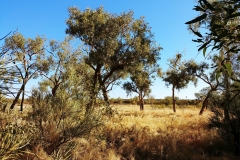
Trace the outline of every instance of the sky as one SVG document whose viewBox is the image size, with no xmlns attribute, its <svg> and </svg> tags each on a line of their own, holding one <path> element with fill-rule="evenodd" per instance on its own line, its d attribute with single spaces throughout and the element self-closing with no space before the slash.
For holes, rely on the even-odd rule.
<svg viewBox="0 0 240 160">
<path fill-rule="evenodd" d="M 168 59 L 173 58 L 176 53 L 183 53 L 183 60 L 193 59 L 199 62 L 204 60 L 203 54 L 198 52 L 198 44 L 191 40 L 197 38 L 187 30 L 186 22 L 196 17 L 198 13 L 191 9 L 197 4 L 194 0 L 170 0 L 172 1 L 165 0 L 0 0 L 1 3 L 0 8 L 0 37 L 4 36 L 11 31 L 15 31 L 16 30 L 22 34 L 27 38 L 34 38 L 38 35 L 43 36 L 50 40 L 51 39 L 62 41 L 66 35 L 65 31 L 67 27 L 66 22 L 69 16 L 68 7 L 75 6 L 84 11 L 86 8 L 95 9 L 101 6 L 103 6 L 105 10 L 111 13 L 118 14 L 132 10 L 134 13 L 134 18 L 137 19 L 143 16 L 154 34 L 156 42 L 163 48 L 160 53 L 161 60 L 157 61 L 164 71 L 166 71 L 168 67 Z M 158 99 L 163 98 L 167 96 L 171 96 L 172 92 L 171 87 L 166 87 L 165 83 L 158 77 L 154 82 L 152 88 L 151 86 L 152 91 L 150 95 Z M 207 86 L 205 83 L 199 80 L 197 87 L 191 84 L 185 89 L 177 91 L 175 95 L 182 99 L 195 99 L 194 93 Z M 110 98 L 132 98 L 134 95 L 127 97 L 126 93 L 120 86 L 116 86 L 109 94 Z M 31 80 L 27 86 L 27 90 L 30 90 L 32 86 L 37 86 L 37 80 Z M 0 42 L 1 46 L 4 42 Z"/>
</svg>

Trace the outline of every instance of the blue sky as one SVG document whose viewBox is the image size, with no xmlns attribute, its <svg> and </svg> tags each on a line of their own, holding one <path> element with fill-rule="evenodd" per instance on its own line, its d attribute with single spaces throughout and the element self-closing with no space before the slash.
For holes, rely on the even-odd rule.
<svg viewBox="0 0 240 160">
<path fill-rule="evenodd" d="M 33 38 L 37 35 L 44 36 L 48 39 L 63 40 L 65 36 L 66 23 L 65 22 L 69 15 L 67 9 L 71 6 L 76 6 L 83 10 L 87 8 L 95 9 L 98 7 L 103 6 L 106 11 L 118 14 L 124 11 L 132 10 L 136 19 L 144 16 L 146 21 L 152 29 L 157 42 L 163 49 L 161 52 L 161 59 L 159 63 L 164 72 L 167 68 L 167 59 L 171 58 L 178 52 L 184 52 L 184 59 L 195 59 L 196 61 L 200 61 L 204 60 L 202 53 L 198 54 L 197 48 L 197 44 L 191 41 L 195 38 L 187 29 L 187 27 L 184 23 L 194 18 L 198 14 L 191 9 L 196 5 L 194 0 L 186 0 L 182 1 L 178 0 L 165 1 L 161 0 L 2 0 L 0 7 L 0 37 L 2 37 L 11 31 L 17 30 L 27 38 Z M 157 78 L 152 87 L 152 95 L 156 98 L 163 98 L 166 96 L 171 96 L 171 88 L 167 88 L 161 79 Z M 187 89 L 181 90 L 180 92 L 176 92 L 176 96 L 183 98 L 195 99 L 194 93 L 199 91 L 202 88 L 206 86 L 200 79 L 197 88 L 190 84 Z M 126 92 L 119 87 L 115 87 L 115 89 L 110 92 L 110 97 L 116 98 L 119 97 L 126 98 Z M 33 79 L 26 88 L 30 90 L 31 86 L 38 84 Z"/>
</svg>

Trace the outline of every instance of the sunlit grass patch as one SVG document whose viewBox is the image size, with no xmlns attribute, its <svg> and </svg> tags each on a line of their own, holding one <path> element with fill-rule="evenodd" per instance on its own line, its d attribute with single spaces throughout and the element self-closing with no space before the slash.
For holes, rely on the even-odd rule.
<svg viewBox="0 0 240 160">
<path fill-rule="evenodd" d="M 19 159 L 53 159 L 59 157 L 67 157 L 63 155 L 68 155 L 73 159 L 84 159 L 88 160 L 93 159 L 106 160 L 110 159 L 117 160 L 130 159 L 134 160 L 151 159 L 162 159 L 179 160 L 192 159 L 196 160 L 203 159 L 230 159 L 232 160 L 237 157 L 232 156 L 232 152 L 229 148 L 229 145 L 220 139 L 217 134 L 216 129 L 208 127 L 208 118 L 211 114 L 208 110 L 201 116 L 198 115 L 199 109 L 190 107 L 184 108 L 178 108 L 176 113 L 173 113 L 172 108 L 154 109 L 147 105 L 144 111 L 140 111 L 138 106 L 114 106 L 113 109 L 118 111 L 112 117 L 106 116 L 103 119 L 103 125 L 97 128 L 93 129 L 91 133 L 82 137 L 77 137 L 71 140 L 71 143 L 62 147 L 56 152 L 49 155 L 40 144 L 31 143 L 31 147 L 26 148 L 26 153 L 22 152 Z M 20 117 L 26 113 L 20 113 L 17 111 L 4 115 L 13 117 L 23 118 L 22 122 L 26 123 L 24 117 Z M 49 128 L 49 136 L 54 137 L 54 135 Z M 2 119 L 2 126 L 6 120 Z M 24 135 L 28 136 L 29 132 Z"/>
<path fill-rule="evenodd" d="M 158 109 L 159 110 L 153 109 L 149 106 L 146 107 L 145 111 L 139 111 L 139 108 L 133 106 L 129 106 L 129 111 L 127 106 L 117 106 L 118 114 L 108 120 L 102 130 L 101 138 L 106 141 L 107 147 L 115 150 L 116 155 L 120 155 L 124 159 L 198 159 L 209 159 L 221 156 L 230 152 L 226 143 L 220 140 L 216 133 L 216 130 L 208 128 L 208 117 L 210 116 L 210 112 L 206 111 L 203 116 L 198 116 L 199 109 L 188 107 L 185 109 L 179 109 L 174 114 L 170 108 Z"/>
</svg>

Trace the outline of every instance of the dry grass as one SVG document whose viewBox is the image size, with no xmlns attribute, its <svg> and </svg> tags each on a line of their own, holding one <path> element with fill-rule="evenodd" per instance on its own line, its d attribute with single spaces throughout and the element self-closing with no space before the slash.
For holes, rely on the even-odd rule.
<svg viewBox="0 0 240 160">
<path fill-rule="evenodd" d="M 75 139 L 75 143 L 74 147 L 65 148 L 54 155 L 49 155 L 37 144 L 27 151 L 33 154 L 26 154 L 22 156 L 22 159 L 56 159 L 56 155 L 61 157 L 61 154 L 67 154 L 71 153 L 71 157 L 68 159 L 79 160 L 151 160 L 163 160 L 167 159 L 172 160 L 185 160 L 190 159 L 201 160 L 220 159 L 225 160 L 232 159 L 230 160 L 239 159 L 232 155 L 229 145 L 220 139 L 217 134 L 215 129 L 210 129 L 208 126 L 208 118 L 212 114 L 207 110 L 202 116 L 198 116 L 199 108 L 190 107 L 184 108 L 177 108 L 177 112 L 173 113 L 172 109 L 169 107 L 158 109 L 146 105 L 143 112 L 139 111 L 139 107 L 135 105 L 136 106 L 114 106 L 113 108 L 118 113 L 111 117 L 105 117 L 105 125 L 92 131 L 91 135 Z"/>
<path fill-rule="evenodd" d="M 107 118 L 106 125 L 92 134 L 98 136 L 89 137 L 89 141 L 80 140 L 77 151 L 83 151 L 76 153 L 76 159 L 93 159 L 129 159 L 133 160 L 142 159 L 144 160 L 149 159 L 196 159 L 196 160 L 203 159 L 234 159 L 226 143 L 221 140 L 216 133 L 216 130 L 207 128 L 208 118 L 211 114 L 210 112 L 206 111 L 203 116 L 198 116 L 199 109 L 195 108 L 179 109 L 174 114 L 170 108 L 158 109 L 154 109 L 151 107 L 147 106 L 143 112 L 139 111 L 139 106 L 114 106 L 113 108 L 117 110 L 118 114 L 111 118 Z"/>
</svg>

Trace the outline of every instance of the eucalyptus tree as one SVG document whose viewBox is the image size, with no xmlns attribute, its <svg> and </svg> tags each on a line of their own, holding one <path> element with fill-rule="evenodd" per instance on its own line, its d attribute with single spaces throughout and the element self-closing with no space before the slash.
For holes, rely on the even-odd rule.
<svg viewBox="0 0 240 160">
<path fill-rule="evenodd" d="M 48 66 L 42 67 L 45 62 L 46 64 L 46 60 L 44 60 L 44 56 L 45 54 L 44 49 L 44 45 L 45 39 L 38 36 L 34 39 L 29 38 L 25 38 L 22 34 L 18 33 L 15 34 L 5 39 L 5 42 L 3 48 L 7 50 L 8 50 L 9 53 L 14 65 L 11 68 L 11 70 L 19 75 L 18 79 L 21 83 L 21 86 L 17 93 L 15 98 L 12 103 L 10 107 L 12 110 L 18 101 L 21 94 L 22 94 L 21 107 L 20 109 L 22 112 L 25 93 L 25 87 L 29 80 L 33 78 L 37 78 L 39 74 L 39 71 L 48 71 Z"/>
<path fill-rule="evenodd" d="M 146 68 L 142 70 L 135 70 L 132 74 L 131 72 L 130 80 L 132 81 L 128 82 L 125 82 L 123 85 L 123 89 L 126 90 L 127 95 L 129 95 L 133 93 L 133 92 L 138 94 L 139 103 L 140 107 L 140 111 L 143 111 L 144 109 L 144 98 L 150 94 L 151 92 L 150 86 L 152 85 L 153 81 L 152 81 L 154 77 L 154 73 L 158 72 L 157 71 L 157 68 Z"/>
<path fill-rule="evenodd" d="M 181 54 L 176 54 L 176 57 L 169 60 L 170 64 L 169 65 L 169 69 L 165 72 L 162 73 L 162 75 L 159 75 L 163 80 L 165 82 L 166 86 L 168 86 L 172 85 L 172 95 L 173 107 L 173 111 L 176 112 L 176 108 L 175 103 L 176 105 L 175 93 L 175 89 L 180 90 L 186 87 L 189 83 L 190 82 L 194 82 L 195 86 L 197 82 L 197 80 L 194 75 L 189 74 L 186 71 L 184 62 L 181 62 Z"/>
<path fill-rule="evenodd" d="M 159 53 L 161 49 L 156 43 L 153 35 L 148 25 L 144 20 L 144 18 L 136 19 L 133 18 L 133 12 L 124 12 L 119 15 L 109 13 L 104 11 L 103 7 L 98 8 L 95 10 L 87 9 L 82 11 L 75 7 L 71 7 L 69 10 L 70 16 L 67 21 L 68 28 L 66 29 L 66 33 L 78 38 L 84 43 L 85 62 L 93 71 L 91 91 L 92 99 L 88 107 L 92 107 L 93 102 L 100 90 L 102 91 L 105 102 L 108 104 L 108 93 L 107 95 L 108 86 L 120 79 L 127 76 L 129 72 L 133 70 L 140 65 L 151 64 L 155 64 L 159 58 Z"/>
<path fill-rule="evenodd" d="M 233 84 L 238 84 L 238 70 L 234 69 L 239 62 L 240 53 L 239 55 L 240 47 L 239 48 L 240 35 L 239 18 L 240 14 L 239 10 L 240 8 L 240 4 L 239 0 L 217 0 L 215 1 L 199 0 L 198 5 L 194 7 L 194 11 L 195 9 L 201 15 L 197 17 L 190 21 L 186 22 L 189 26 L 193 33 L 199 37 L 194 41 L 200 44 L 199 51 L 203 50 L 204 56 L 208 47 L 213 51 L 218 51 L 218 55 L 213 57 L 216 61 L 216 70 L 215 74 L 217 80 L 220 76 L 223 80 L 222 93 L 224 95 L 217 99 L 216 102 L 213 98 L 214 105 L 212 109 L 215 115 L 215 119 L 213 119 L 214 124 L 221 132 L 221 130 L 228 134 L 233 136 L 235 149 L 235 154 L 240 154 L 240 147 L 239 120 L 239 108 L 237 104 L 239 97 L 238 95 L 239 85 L 236 85 L 237 88 L 233 88 Z M 205 28 L 204 31 L 199 28 Z M 224 112 L 221 115 L 219 111 Z M 202 31 L 206 34 L 201 34 Z"/>
</svg>

